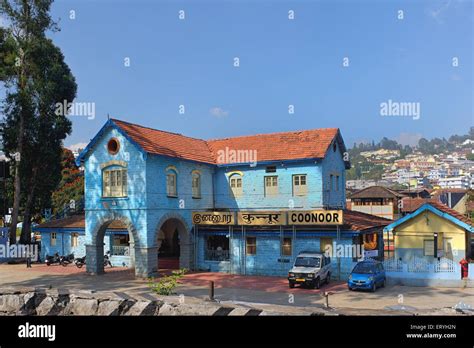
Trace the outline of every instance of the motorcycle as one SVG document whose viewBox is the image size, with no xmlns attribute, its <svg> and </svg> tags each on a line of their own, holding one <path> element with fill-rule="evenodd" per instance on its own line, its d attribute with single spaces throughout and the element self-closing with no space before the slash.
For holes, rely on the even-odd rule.
<svg viewBox="0 0 474 348">
<path fill-rule="evenodd" d="M 82 268 L 86 263 L 86 256 L 80 258 L 76 258 L 74 261 L 74 262 L 77 268 Z"/>
<path fill-rule="evenodd" d="M 104 255 L 104 268 L 109 265 L 112 269 L 113 266 L 110 260 L 109 254 L 110 256 L 110 251 L 106 251 L 108 252 Z"/>
<path fill-rule="evenodd" d="M 60 264 L 61 262 L 61 258 L 57 252 L 52 256 L 46 255 L 45 260 L 46 265 L 49 266 L 53 264 Z"/>
<path fill-rule="evenodd" d="M 74 260 L 74 254 L 72 254 L 65 256 L 61 256 L 60 259 L 60 264 L 64 267 L 68 266 L 68 264 L 72 263 Z"/>
</svg>

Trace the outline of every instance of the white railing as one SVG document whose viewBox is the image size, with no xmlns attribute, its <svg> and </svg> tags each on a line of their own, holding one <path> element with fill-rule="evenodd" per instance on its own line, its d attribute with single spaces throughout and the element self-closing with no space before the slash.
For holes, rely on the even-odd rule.
<svg viewBox="0 0 474 348">
<path fill-rule="evenodd" d="M 403 268 L 403 263 L 397 258 L 392 258 L 388 259 L 383 262 L 384 268 L 386 271 L 393 272 L 402 272 Z"/>
<path fill-rule="evenodd" d="M 126 256 L 129 256 L 129 246 L 112 246 L 112 251 L 111 249 L 112 255 Z"/>
<path fill-rule="evenodd" d="M 229 259 L 229 250 L 206 250 L 205 253 L 205 260 L 212 261 L 228 261 Z"/>
<path fill-rule="evenodd" d="M 435 272 L 455 272 L 455 269 L 458 265 L 452 260 L 446 258 L 442 258 L 438 261 L 436 261 L 435 266 Z"/>
<path fill-rule="evenodd" d="M 407 268 L 408 272 L 429 272 L 430 270 L 430 264 L 427 260 L 417 257 L 413 257 L 408 263 Z"/>
</svg>

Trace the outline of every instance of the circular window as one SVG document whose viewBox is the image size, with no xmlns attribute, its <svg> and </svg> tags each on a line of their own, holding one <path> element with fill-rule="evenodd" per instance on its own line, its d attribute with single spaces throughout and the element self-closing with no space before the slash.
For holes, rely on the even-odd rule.
<svg viewBox="0 0 474 348">
<path fill-rule="evenodd" d="M 119 142 L 116 138 L 112 138 L 108 141 L 107 146 L 108 152 L 113 155 L 117 154 L 119 150 L 120 146 Z"/>
</svg>

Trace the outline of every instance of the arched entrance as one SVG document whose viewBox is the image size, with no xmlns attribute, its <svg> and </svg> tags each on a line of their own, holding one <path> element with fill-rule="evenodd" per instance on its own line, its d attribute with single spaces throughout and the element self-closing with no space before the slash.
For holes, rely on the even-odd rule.
<svg viewBox="0 0 474 348">
<path fill-rule="evenodd" d="M 136 260 L 135 261 L 136 249 L 135 241 L 138 240 L 137 232 L 131 222 L 127 218 L 114 216 L 102 220 L 96 223 L 96 227 L 92 232 L 92 243 L 86 246 L 86 269 L 88 273 L 95 274 L 104 274 L 104 255 L 107 253 L 114 261 L 118 261 L 118 266 L 126 266 L 130 268 L 135 268 Z M 123 232 L 128 230 L 128 234 Z"/>
<path fill-rule="evenodd" d="M 192 239 L 186 223 L 179 215 L 167 214 L 160 221 L 157 234 L 158 258 L 158 269 L 176 269 L 181 268 L 192 269 L 192 253 L 193 249 L 192 244 Z"/>
</svg>

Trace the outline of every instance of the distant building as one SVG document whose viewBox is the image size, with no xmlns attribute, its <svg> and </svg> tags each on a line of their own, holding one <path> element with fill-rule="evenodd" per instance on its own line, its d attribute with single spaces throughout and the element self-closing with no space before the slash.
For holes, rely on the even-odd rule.
<svg viewBox="0 0 474 348">
<path fill-rule="evenodd" d="M 399 201 L 405 196 L 398 192 L 382 186 L 372 186 L 353 193 L 350 199 L 350 207 L 349 209 L 393 220 L 399 218 Z"/>
<path fill-rule="evenodd" d="M 402 194 L 409 197 L 414 198 L 430 198 L 431 196 L 430 191 L 425 188 L 417 188 L 413 189 L 410 189 L 398 191 Z"/>
<path fill-rule="evenodd" d="M 438 180 L 438 184 L 441 189 L 449 188 L 462 189 L 469 189 L 471 185 L 471 180 L 470 176 L 455 176 L 457 177 L 452 177 L 442 178 Z"/>
<path fill-rule="evenodd" d="M 401 199 L 406 196 L 398 192 L 382 186 L 372 186 L 353 193 L 350 198 L 347 208 L 351 210 L 373 215 L 392 220 L 398 219 L 401 216 L 400 211 Z M 392 233 L 386 233 L 384 236 L 384 253 L 386 257 L 389 257 L 394 245 Z"/>
</svg>

